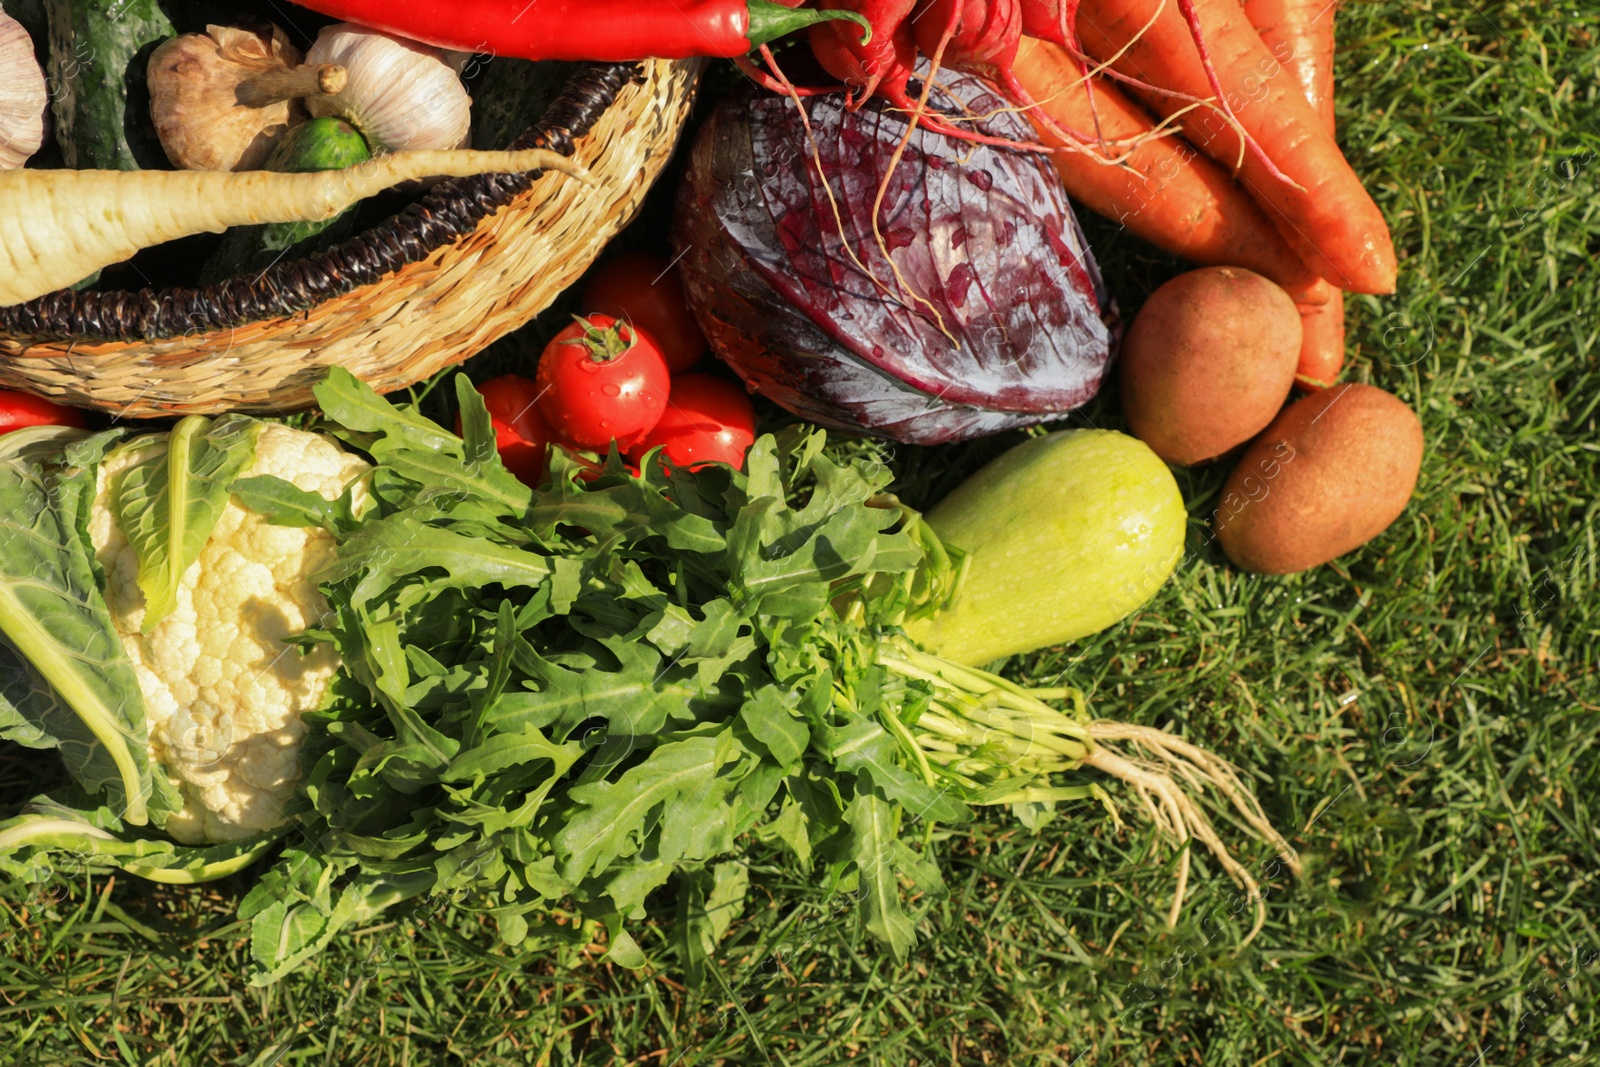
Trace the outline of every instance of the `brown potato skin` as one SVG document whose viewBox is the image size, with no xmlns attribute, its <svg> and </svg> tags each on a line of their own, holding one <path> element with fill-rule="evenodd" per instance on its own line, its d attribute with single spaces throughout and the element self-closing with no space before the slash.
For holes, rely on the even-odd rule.
<svg viewBox="0 0 1600 1067">
<path fill-rule="evenodd" d="M 1287 407 L 1250 446 L 1228 478 L 1213 523 L 1226 555 L 1241 569 L 1264 574 L 1288 574 L 1308 569 L 1354 550 L 1382 532 L 1403 512 L 1418 481 L 1423 450 L 1421 423 L 1414 412 L 1394 395 L 1365 384 L 1344 384 L 1311 395 Z"/>
<path fill-rule="evenodd" d="M 1217 457 L 1250 440 L 1271 422 L 1289 395 L 1298 362 L 1303 330 L 1297 306 L 1281 288 L 1262 276 L 1239 267 L 1209 267 L 1179 275 L 1158 288 L 1139 311 L 1124 340 L 1120 367 L 1122 405 L 1131 432 L 1169 463 L 1188 467 Z"/>
</svg>

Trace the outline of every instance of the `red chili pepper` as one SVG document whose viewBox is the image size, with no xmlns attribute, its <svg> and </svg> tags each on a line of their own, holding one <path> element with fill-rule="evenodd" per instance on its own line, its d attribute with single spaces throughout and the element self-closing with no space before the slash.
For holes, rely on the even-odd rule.
<svg viewBox="0 0 1600 1067">
<path fill-rule="evenodd" d="M 852 11 L 795 9 L 765 0 L 408 0 L 297 0 L 301 5 L 324 14 L 439 47 L 518 58 L 623 62 L 652 58 L 739 57 L 761 45 L 793 31 L 830 20 L 847 19 L 861 24 L 864 36 L 870 35 L 870 24 Z"/>
</svg>

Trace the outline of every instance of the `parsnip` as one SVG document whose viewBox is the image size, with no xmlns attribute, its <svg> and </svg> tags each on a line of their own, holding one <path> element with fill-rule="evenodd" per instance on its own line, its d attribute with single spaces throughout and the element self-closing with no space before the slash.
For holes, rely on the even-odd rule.
<svg viewBox="0 0 1600 1067">
<path fill-rule="evenodd" d="M 592 184 L 588 171 L 557 153 L 537 149 L 517 152 L 425 151 L 394 153 L 345 170 L 309 173 L 163 171 L 19 170 L 0 172 L 0 306 L 15 305 L 67 286 L 101 268 L 120 262 L 147 247 L 202 232 L 221 232 L 232 226 L 320 221 L 402 181 L 437 176 L 468 176 L 481 173 L 552 170 Z"/>
</svg>

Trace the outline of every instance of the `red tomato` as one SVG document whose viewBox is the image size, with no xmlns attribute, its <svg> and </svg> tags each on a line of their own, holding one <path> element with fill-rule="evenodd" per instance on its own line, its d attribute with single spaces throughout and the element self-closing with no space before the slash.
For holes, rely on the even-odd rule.
<svg viewBox="0 0 1600 1067">
<path fill-rule="evenodd" d="M 77 409 L 60 405 L 28 393 L 0 390 L 0 434 L 32 426 L 53 425 L 82 428 L 84 424 L 82 413 Z"/>
<path fill-rule="evenodd" d="M 506 375 L 482 383 L 478 388 L 485 400 L 496 436 L 497 449 L 503 463 L 512 474 L 529 486 L 537 486 L 544 479 L 551 433 L 537 406 L 538 386 L 533 380 L 519 375 Z M 458 417 L 456 428 L 459 434 L 460 422 Z"/>
<path fill-rule="evenodd" d="M 742 387 L 720 378 L 703 374 L 683 374 L 673 378 L 666 412 L 653 430 L 626 454 L 636 462 L 650 449 L 659 446 L 672 464 L 693 470 L 712 462 L 723 462 L 737 468 L 742 467 L 748 450 L 754 442 L 755 415 L 751 402 Z"/>
<path fill-rule="evenodd" d="M 598 267 L 582 295 L 584 309 L 624 319 L 652 339 L 674 375 L 696 365 L 706 352 L 707 343 L 688 307 L 676 268 L 665 256 L 648 252 L 630 252 L 614 258 Z"/>
<path fill-rule="evenodd" d="M 666 409 L 670 378 L 665 362 L 649 338 L 608 316 L 598 314 L 578 319 L 551 340 L 541 355 L 536 376 L 540 411 L 553 432 L 555 440 L 577 450 L 605 453 L 614 439 L 624 451 L 655 426 Z"/>
</svg>

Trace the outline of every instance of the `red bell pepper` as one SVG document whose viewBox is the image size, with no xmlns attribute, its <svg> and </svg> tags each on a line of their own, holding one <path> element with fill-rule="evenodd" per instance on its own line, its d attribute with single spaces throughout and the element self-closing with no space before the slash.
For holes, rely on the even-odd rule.
<svg viewBox="0 0 1600 1067">
<path fill-rule="evenodd" d="M 865 37 L 871 30 L 865 18 L 852 11 L 795 9 L 765 0 L 296 0 L 311 10 L 434 46 L 516 58 L 624 62 L 650 58 L 737 57 L 790 32 L 829 20 L 847 19 L 861 24 Z"/>
</svg>

